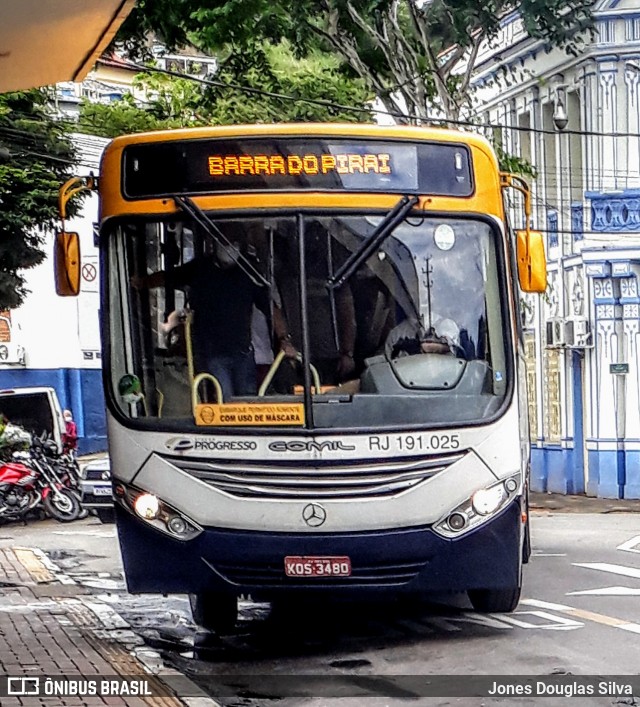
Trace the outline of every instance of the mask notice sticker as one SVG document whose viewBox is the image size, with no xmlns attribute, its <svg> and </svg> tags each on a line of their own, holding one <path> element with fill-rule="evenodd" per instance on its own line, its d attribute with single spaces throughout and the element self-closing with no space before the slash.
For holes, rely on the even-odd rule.
<svg viewBox="0 0 640 707">
<path fill-rule="evenodd" d="M 240 404 L 232 403 L 214 404 L 200 403 L 195 406 L 194 415 L 196 424 L 202 426 L 302 426 L 304 422 L 304 405 L 300 403 L 277 403 L 268 404 L 254 403 Z"/>
</svg>

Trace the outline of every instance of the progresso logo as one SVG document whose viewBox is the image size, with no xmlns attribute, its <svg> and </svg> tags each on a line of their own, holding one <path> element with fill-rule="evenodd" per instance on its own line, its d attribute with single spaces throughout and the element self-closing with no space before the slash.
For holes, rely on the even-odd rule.
<svg viewBox="0 0 640 707">
<path fill-rule="evenodd" d="M 194 448 L 194 444 L 192 440 L 188 438 L 180 437 L 174 437 L 169 439 L 165 443 L 165 447 L 172 451 L 184 451 L 189 450 Z"/>
<path fill-rule="evenodd" d="M 182 437 L 175 437 L 168 439 L 165 443 L 165 447 L 172 451 L 180 452 L 189 450 L 222 451 L 252 451 L 257 449 L 257 442 L 249 440 L 239 440 L 203 439 L 198 438 L 193 439 Z"/>
</svg>

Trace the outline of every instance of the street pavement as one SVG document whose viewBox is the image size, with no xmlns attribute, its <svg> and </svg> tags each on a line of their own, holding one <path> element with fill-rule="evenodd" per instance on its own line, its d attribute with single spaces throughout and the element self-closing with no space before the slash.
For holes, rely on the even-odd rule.
<svg viewBox="0 0 640 707">
<path fill-rule="evenodd" d="M 0 548 L 0 691 L 3 677 L 37 677 L 42 682 L 48 676 L 80 676 L 84 679 L 112 679 L 119 676 L 133 682 L 139 679 L 146 685 L 152 696 L 66 695 L 62 697 L 41 696 L 37 697 L 0 694 L 0 706 L 5 707 L 26 707 L 56 704 L 86 706 L 109 705 L 124 707 L 141 707 L 148 705 L 167 707 L 207 707 L 217 704 L 184 677 L 154 661 L 153 651 L 146 650 L 141 640 L 115 611 L 94 596 L 78 594 L 42 552 L 19 546 L 19 536 L 15 536 L 11 547 Z M 557 513 L 619 513 L 640 512 L 640 501 L 531 493 L 530 506 L 532 514 Z"/>
<path fill-rule="evenodd" d="M 141 641 L 116 613 L 90 595 L 78 595 L 41 552 L 28 548 L 0 548 L 0 706 L 5 707 L 26 707 L 46 705 L 137 707 L 208 707 L 217 704 L 179 673 L 154 664 L 153 652 L 140 649 Z M 108 690 L 102 690 L 103 681 L 118 681 L 118 685 Z M 77 688 L 67 686 L 61 677 L 72 678 Z M 87 684 L 92 684 L 97 695 L 76 693 L 89 691 Z M 16 694 L 34 692 L 40 697 Z M 150 693 L 150 696 L 136 696 L 135 692 Z M 180 699 L 175 692 L 192 696 Z M 9 684 L 4 678 L 18 678 Z M 36 680 L 21 682 L 22 677 Z M 126 693 L 114 697 L 115 692 Z"/>
</svg>

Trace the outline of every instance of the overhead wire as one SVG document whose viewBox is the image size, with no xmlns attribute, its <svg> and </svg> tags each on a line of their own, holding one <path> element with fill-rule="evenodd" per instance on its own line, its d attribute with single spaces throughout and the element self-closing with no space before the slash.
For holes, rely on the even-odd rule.
<svg viewBox="0 0 640 707">
<path fill-rule="evenodd" d="M 208 78 L 204 78 L 157 67 L 150 67 L 129 61 L 128 66 L 141 73 L 148 74 L 158 73 L 185 80 L 193 81 L 204 85 L 235 90 L 249 94 L 258 95 L 294 102 L 300 102 L 362 114 L 378 114 L 400 119 L 459 126 L 481 130 L 494 130 L 525 132 L 531 134 L 541 134 L 556 135 L 560 133 L 556 130 L 513 124 L 500 124 L 486 121 L 477 121 L 453 119 L 442 117 L 426 117 L 400 111 L 392 111 L 371 106 L 366 108 L 341 104 L 334 101 L 296 96 Z M 78 132 L 79 122 L 68 118 L 63 118 L 56 121 L 74 133 L 73 140 L 87 160 L 93 158 L 98 162 L 103 149 L 94 140 L 109 139 Z M 640 138 L 640 133 L 632 132 L 608 132 L 565 129 L 561 134 L 591 137 Z M 31 132 L 0 125 L 0 133 L 4 132 L 6 136 L 39 142 Z M 553 187 L 558 185 L 557 169 L 535 167 L 538 175 L 543 175 L 548 186 Z M 626 169 L 604 168 L 598 171 L 600 175 L 617 179 L 627 176 Z M 561 170 L 560 174 L 588 174 L 589 170 L 583 168 L 571 169 L 567 167 Z M 9 114 L 26 119 L 34 119 L 34 114 L 15 111 Z"/>
<path fill-rule="evenodd" d="M 609 132 L 586 130 L 565 129 L 560 132 L 556 129 L 542 128 L 512 124 L 495 123 L 487 120 L 466 120 L 432 116 L 422 116 L 398 110 L 394 111 L 378 108 L 374 106 L 366 107 L 351 106 L 328 100 L 297 96 L 214 79 L 208 79 L 159 67 L 150 67 L 128 61 L 128 67 L 144 74 L 162 74 L 181 79 L 196 82 L 204 85 L 230 89 L 254 95 L 258 95 L 296 103 L 305 103 L 362 114 L 376 114 L 408 120 L 459 126 L 477 129 L 492 129 L 509 130 L 523 133 L 549 135 L 575 135 L 597 137 L 615 137 L 640 138 L 640 132 L 623 131 Z M 77 127 L 77 122 L 67 119 L 60 121 Z"/>
</svg>

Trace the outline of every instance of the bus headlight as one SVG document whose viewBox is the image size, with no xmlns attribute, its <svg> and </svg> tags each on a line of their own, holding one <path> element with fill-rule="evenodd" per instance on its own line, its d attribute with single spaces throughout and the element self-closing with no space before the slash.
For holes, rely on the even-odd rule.
<svg viewBox="0 0 640 707">
<path fill-rule="evenodd" d="M 152 520 L 158 517 L 160 509 L 160 503 L 157 497 L 151 494 L 143 493 L 136 498 L 134 502 L 134 510 L 140 517 L 146 520 Z"/>
<path fill-rule="evenodd" d="M 473 495 L 471 501 L 474 511 L 482 515 L 489 515 L 495 512 L 496 509 L 500 507 L 506 493 L 506 490 L 503 484 L 499 484 L 492 487 L 479 490 Z"/>
<path fill-rule="evenodd" d="M 457 538 L 486 522 L 515 498 L 522 488 L 519 474 L 492 485 L 476 491 L 471 497 L 447 514 L 447 516 L 433 526 L 434 531 L 445 538 Z"/>
<path fill-rule="evenodd" d="M 185 541 L 197 537 L 203 530 L 197 523 L 172 507 L 153 494 L 121 483 L 117 483 L 114 490 L 114 499 L 130 512 L 132 512 L 141 520 L 175 539 Z"/>
</svg>

